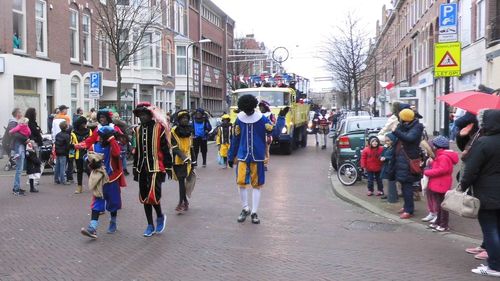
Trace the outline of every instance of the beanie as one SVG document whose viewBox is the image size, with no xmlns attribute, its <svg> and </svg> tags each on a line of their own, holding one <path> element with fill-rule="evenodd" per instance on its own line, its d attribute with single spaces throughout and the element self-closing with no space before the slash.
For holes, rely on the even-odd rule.
<svg viewBox="0 0 500 281">
<path fill-rule="evenodd" d="M 414 120 L 415 116 L 415 114 L 413 110 L 409 109 L 403 109 L 399 114 L 400 119 L 405 122 L 410 122 Z"/>
<path fill-rule="evenodd" d="M 449 139 L 443 136 L 438 136 L 432 140 L 432 144 L 437 148 L 449 149 Z"/>
</svg>

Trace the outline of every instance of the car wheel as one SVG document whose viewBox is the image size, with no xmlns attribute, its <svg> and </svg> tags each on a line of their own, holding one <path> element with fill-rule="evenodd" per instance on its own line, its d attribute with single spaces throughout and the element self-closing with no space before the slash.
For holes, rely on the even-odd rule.
<svg viewBox="0 0 500 281">
<path fill-rule="evenodd" d="M 336 171 L 338 170 L 338 166 L 336 158 L 334 152 L 332 152 L 331 155 L 331 164 L 334 170 Z"/>
</svg>

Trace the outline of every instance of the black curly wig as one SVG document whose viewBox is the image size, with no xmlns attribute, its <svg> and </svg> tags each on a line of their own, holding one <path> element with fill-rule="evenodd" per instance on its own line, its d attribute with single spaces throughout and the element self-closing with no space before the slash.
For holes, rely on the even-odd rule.
<svg viewBox="0 0 500 281">
<path fill-rule="evenodd" d="M 256 97 L 252 95 L 249 94 L 241 96 L 238 100 L 238 108 L 239 110 L 244 112 L 249 115 L 253 113 L 255 110 L 258 104 L 258 101 Z"/>
</svg>

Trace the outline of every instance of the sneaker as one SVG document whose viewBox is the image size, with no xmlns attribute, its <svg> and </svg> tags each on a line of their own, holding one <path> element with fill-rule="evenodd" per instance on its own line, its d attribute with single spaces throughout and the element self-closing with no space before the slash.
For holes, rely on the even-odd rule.
<svg viewBox="0 0 500 281">
<path fill-rule="evenodd" d="M 472 269 L 471 272 L 473 272 L 473 273 L 485 276 L 500 277 L 500 271 L 493 270 L 491 269 L 487 266 L 481 264 L 480 266 L 475 269 Z"/>
<path fill-rule="evenodd" d="M 208 166 L 206 164 L 202 164 L 202 168 L 206 168 Z"/>
<path fill-rule="evenodd" d="M 439 232 L 448 232 L 449 230 L 449 228 L 445 228 L 440 226 L 438 226 L 432 231 Z"/>
<path fill-rule="evenodd" d="M 155 230 L 154 225 L 148 225 L 145 231 L 144 232 L 143 236 L 146 237 L 150 237 L 154 235 L 155 234 Z"/>
<path fill-rule="evenodd" d="M 429 221 L 430 223 L 435 224 L 437 220 L 437 216 L 436 216 L 431 220 Z"/>
<path fill-rule="evenodd" d="M 372 191 L 368 191 L 367 194 L 367 196 L 373 196 L 374 193 Z"/>
<path fill-rule="evenodd" d="M 486 250 L 483 251 L 475 255 L 474 258 L 480 260 L 487 260 L 489 256 L 488 255 L 488 254 Z"/>
<path fill-rule="evenodd" d="M 253 224 L 260 224 L 260 219 L 259 219 L 257 214 L 256 213 L 252 213 L 254 214 L 251 214 L 251 220 Z"/>
<path fill-rule="evenodd" d="M 175 209 L 175 210 L 178 214 L 182 214 L 184 211 L 184 205 L 181 203 L 179 203 Z"/>
<path fill-rule="evenodd" d="M 95 229 L 89 226 L 89 227 L 81 229 L 81 234 L 85 236 L 89 237 L 93 239 L 97 239 L 97 234 Z"/>
<path fill-rule="evenodd" d="M 117 223 L 112 221 L 111 220 L 107 231 L 108 234 L 112 234 L 116 233 L 117 229 Z"/>
<path fill-rule="evenodd" d="M 401 208 L 398 212 L 398 214 L 401 214 L 405 212 L 404 209 L 405 208 Z"/>
<path fill-rule="evenodd" d="M 484 248 L 478 246 L 478 247 L 469 248 L 465 249 L 466 252 L 470 254 L 474 254 L 476 255 L 485 251 L 485 249 L 482 249 Z"/>
<path fill-rule="evenodd" d="M 166 226 L 166 222 L 167 218 L 166 214 L 162 214 L 162 216 L 157 218 L 157 224 L 155 232 L 159 234 L 163 232 Z"/>
<path fill-rule="evenodd" d="M 188 211 L 189 209 L 189 202 L 185 202 L 184 201 L 183 206 L 184 211 Z"/>
<path fill-rule="evenodd" d="M 385 193 L 381 191 L 377 191 L 376 196 L 383 196 L 384 194 Z"/>
<path fill-rule="evenodd" d="M 432 229 L 438 228 L 437 227 L 437 225 L 432 223 L 428 225 L 427 228 Z"/>
<path fill-rule="evenodd" d="M 410 219 L 413 215 L 409 213 L 405 212 L 404 212 L 400 215 L 400 219 Z"/>
<path fill-rule="evenodd" d="M 434 214 L 430 213 L 425 217 L 420 220 L 424 222 L 429 222 L 435 219 L 437 217 Z"/>
<path fill-rule="evenodd" d="M 246 219 L 249 214 L 250 216 L 250 211 L 246 209 L 243 209 L 240 214 L 237 220 L 240 223 L 244 222 Z"/>
<path fill-rule="evenodd" d="M 387 198 L 386 194 L 385 196 L 384 194 L 383 197 L 382 195 L 380 199 L 382 200 L 386 200 Z"/>
<path fill-rule="evenodd" d="M 21 190 L 17 191 L 14 191 L 13 194 L 15 196 L 25 196 L 25 192 Z"/>
</svg>

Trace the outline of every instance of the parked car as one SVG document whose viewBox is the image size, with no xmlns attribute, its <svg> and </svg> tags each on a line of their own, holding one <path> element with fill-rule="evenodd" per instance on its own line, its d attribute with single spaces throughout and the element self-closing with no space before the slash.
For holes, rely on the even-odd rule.
<svg viewBox="0 0 500 281">
<path fill-rule="evenodd" d="M 358 116 L 344 118 L 338 127 L 338 130 L 332 134 L 333 142 L 333 151 L 331 155 L 331 159 L 332 165 L 335 170 L 343 163 L 348 160 L 351 160 L 356 154 L 356 149 L 364 147 L 365 137 L 366 130 L 380 130 L 385 124 L 388 118 L 384 117 Z"/>
</svg>

